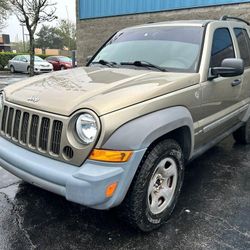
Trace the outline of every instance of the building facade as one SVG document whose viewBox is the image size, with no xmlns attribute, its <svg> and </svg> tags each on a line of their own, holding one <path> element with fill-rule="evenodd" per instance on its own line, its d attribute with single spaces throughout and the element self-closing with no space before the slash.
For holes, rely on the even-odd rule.
<svg viewBox="0 0 250 250">
<path fill-rule="evenodd" d="M 0 35 L 0 52 L 10 52 L 11 50 L 10 38 L 9 35 L 5 34 L 1 34 L 3 35 Z"/>
<path fill-rule="evenodd" d="M 172 20 L 205 19 L 218 19 L 224 15 L 228 15 L 240 17 L 250 21 L 250 1 L 224 0 L 191 0 L 189 1 L 179 0 L 98 0 L 76 0 L 77 16 L 77 54 L 79 65 L 84 65 L 86 61 L 87 56 L 93 55 L 98 48 L 117 31 L 126 27 L 145 23 Z"/>
</svg>

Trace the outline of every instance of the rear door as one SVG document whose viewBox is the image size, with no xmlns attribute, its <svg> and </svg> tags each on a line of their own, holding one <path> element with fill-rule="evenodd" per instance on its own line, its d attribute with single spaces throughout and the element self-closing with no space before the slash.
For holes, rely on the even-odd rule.
<svg viewBox="0 0 250 250">
<path fill-rule="evenodd" d="M 25 72 L 27 72 L 27 69 L 29 64 L 26 57 L 25 56 L 21 56 L 19 64 L 20 65 L 19 68 L 20 66 L 20 71 Z"/>
<path fill-rule="evenodd" d="M 205 144 L 221 135 L 239 123 L 239 113 L 243 112 L 243 106 L 241 93 L 243 84 L 243 75 L 235 77 L 219 77 L 212 80 L 208 80 L 209 72 L 212 67 L 220 67 L 223 60 L 227 58 L 239 58 L 239 55 L 236 40 L 235 42 L 233 31 L 227 22 L 212 22 L 207 28 L 206 40 L 204 45 L 205 61 L 203 56 L 203 64 L 201 67 L 205 76 L 204 80 L 201 84 L 202 92 L 201 119 L 199 122 L 200 129 L 197 146 Z M 238 82 L 241 84 L 235 85 L 234 83 Z"/>
</svg>

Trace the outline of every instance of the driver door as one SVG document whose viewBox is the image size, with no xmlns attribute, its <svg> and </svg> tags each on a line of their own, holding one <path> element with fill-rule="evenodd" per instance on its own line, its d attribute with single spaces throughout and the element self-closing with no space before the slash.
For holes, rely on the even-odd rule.
<svg viewBox="0 0 250 250">
<path fill-rule="evenodd" d="M 243 75 L 239 76 L 233 77 L 218 77 L 212 80 L 208 80 L 202 83 L 201 82 L 202 96 L 202 111 L 200 123 L 200 127 L 202 131 L 202 136 L 200 136 L 199 144 L 205 144 L 213 139 L 214 139 L 226 132 L 239 122 L 239 113 L 241 106 L 241 92 L 243 79 Z M 220 27 L 216 26 L 212 28 L 211 35 L 212 33 L 211 42 L 210 59 L 208 71 L 212 67 L 220 67 L 223 60 L 227 58 L 238 58 L 237 51 L 235 46 L 230 27 Z"/>
</svg>

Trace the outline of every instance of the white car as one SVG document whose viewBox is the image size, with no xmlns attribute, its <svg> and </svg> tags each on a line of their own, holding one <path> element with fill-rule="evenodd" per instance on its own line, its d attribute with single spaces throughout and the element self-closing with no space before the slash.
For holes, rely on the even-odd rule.
<svg viewBox="0 0 250 250">
<path fill-rule="evenodd" d="M 8 66 L 11 72 L 13 73 L 18 72 L 22 72 L 29 73 L 30 69 L 30 56 L 28 55 L 18 55 L 13 58 L 14 59 L 9 60 Z M 41 58 L 37 56 L 35 56 L 35 58 L 34 69 L 35 73 L 44 73 L 53 71 L 53 65 L 49 63 Z"/>
</svg>

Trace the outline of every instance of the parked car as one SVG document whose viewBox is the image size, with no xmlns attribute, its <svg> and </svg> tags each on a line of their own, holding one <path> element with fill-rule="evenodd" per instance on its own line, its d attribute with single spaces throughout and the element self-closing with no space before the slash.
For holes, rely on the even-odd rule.
<svg viewBox="0 0 250 250">
<path fill-rule="evenodd" d="M 9 60 L 8 66 L 10 70 L 12 73 L 19 72 L 29 73 L 30 69 L 30 56 L 28 55 L 18 55 L 13 58 L 14 59 Z M 41 58 L 37 56 L 35 56 L 34 69 L 35 73 L 45 73 L 50 72 L 53 70 L 53 66 L 49 63 Z"/>
<path fill-rule="evenodd" d="M 72 60 L 71 58 L 63 56 L 49 56 L 51 57 L 47 57 L 46 60 L 53 65 L 53 69 L 56 71 L 57 70 L 62 70 L 71 69 L 73 67 Z"/>
<path fill-rule="evenodd" d="M 250 37 L 249 26 L 246 21 L 224 16 L 221 20 L 188 21 L 153 23 L 124 29 L 113 36 L 88 63 L 87 67 L 82 67 L 63 73 L 56 72 L 40 77 L 35 77 L 19 84 L 7 86 L 2 93 L 1 100 L 0 166 L 26 181 L 37 186 L 63 196 L 68 200 L 96 209 L 108 209 L 119 206 L 121 216 L 132 225 L 146 231 L 156 229 L 168 219 L 175 207 L 182 188 L 186 164 L 232 133 L 237 143 L 250 144 Z"/>
</svg>

